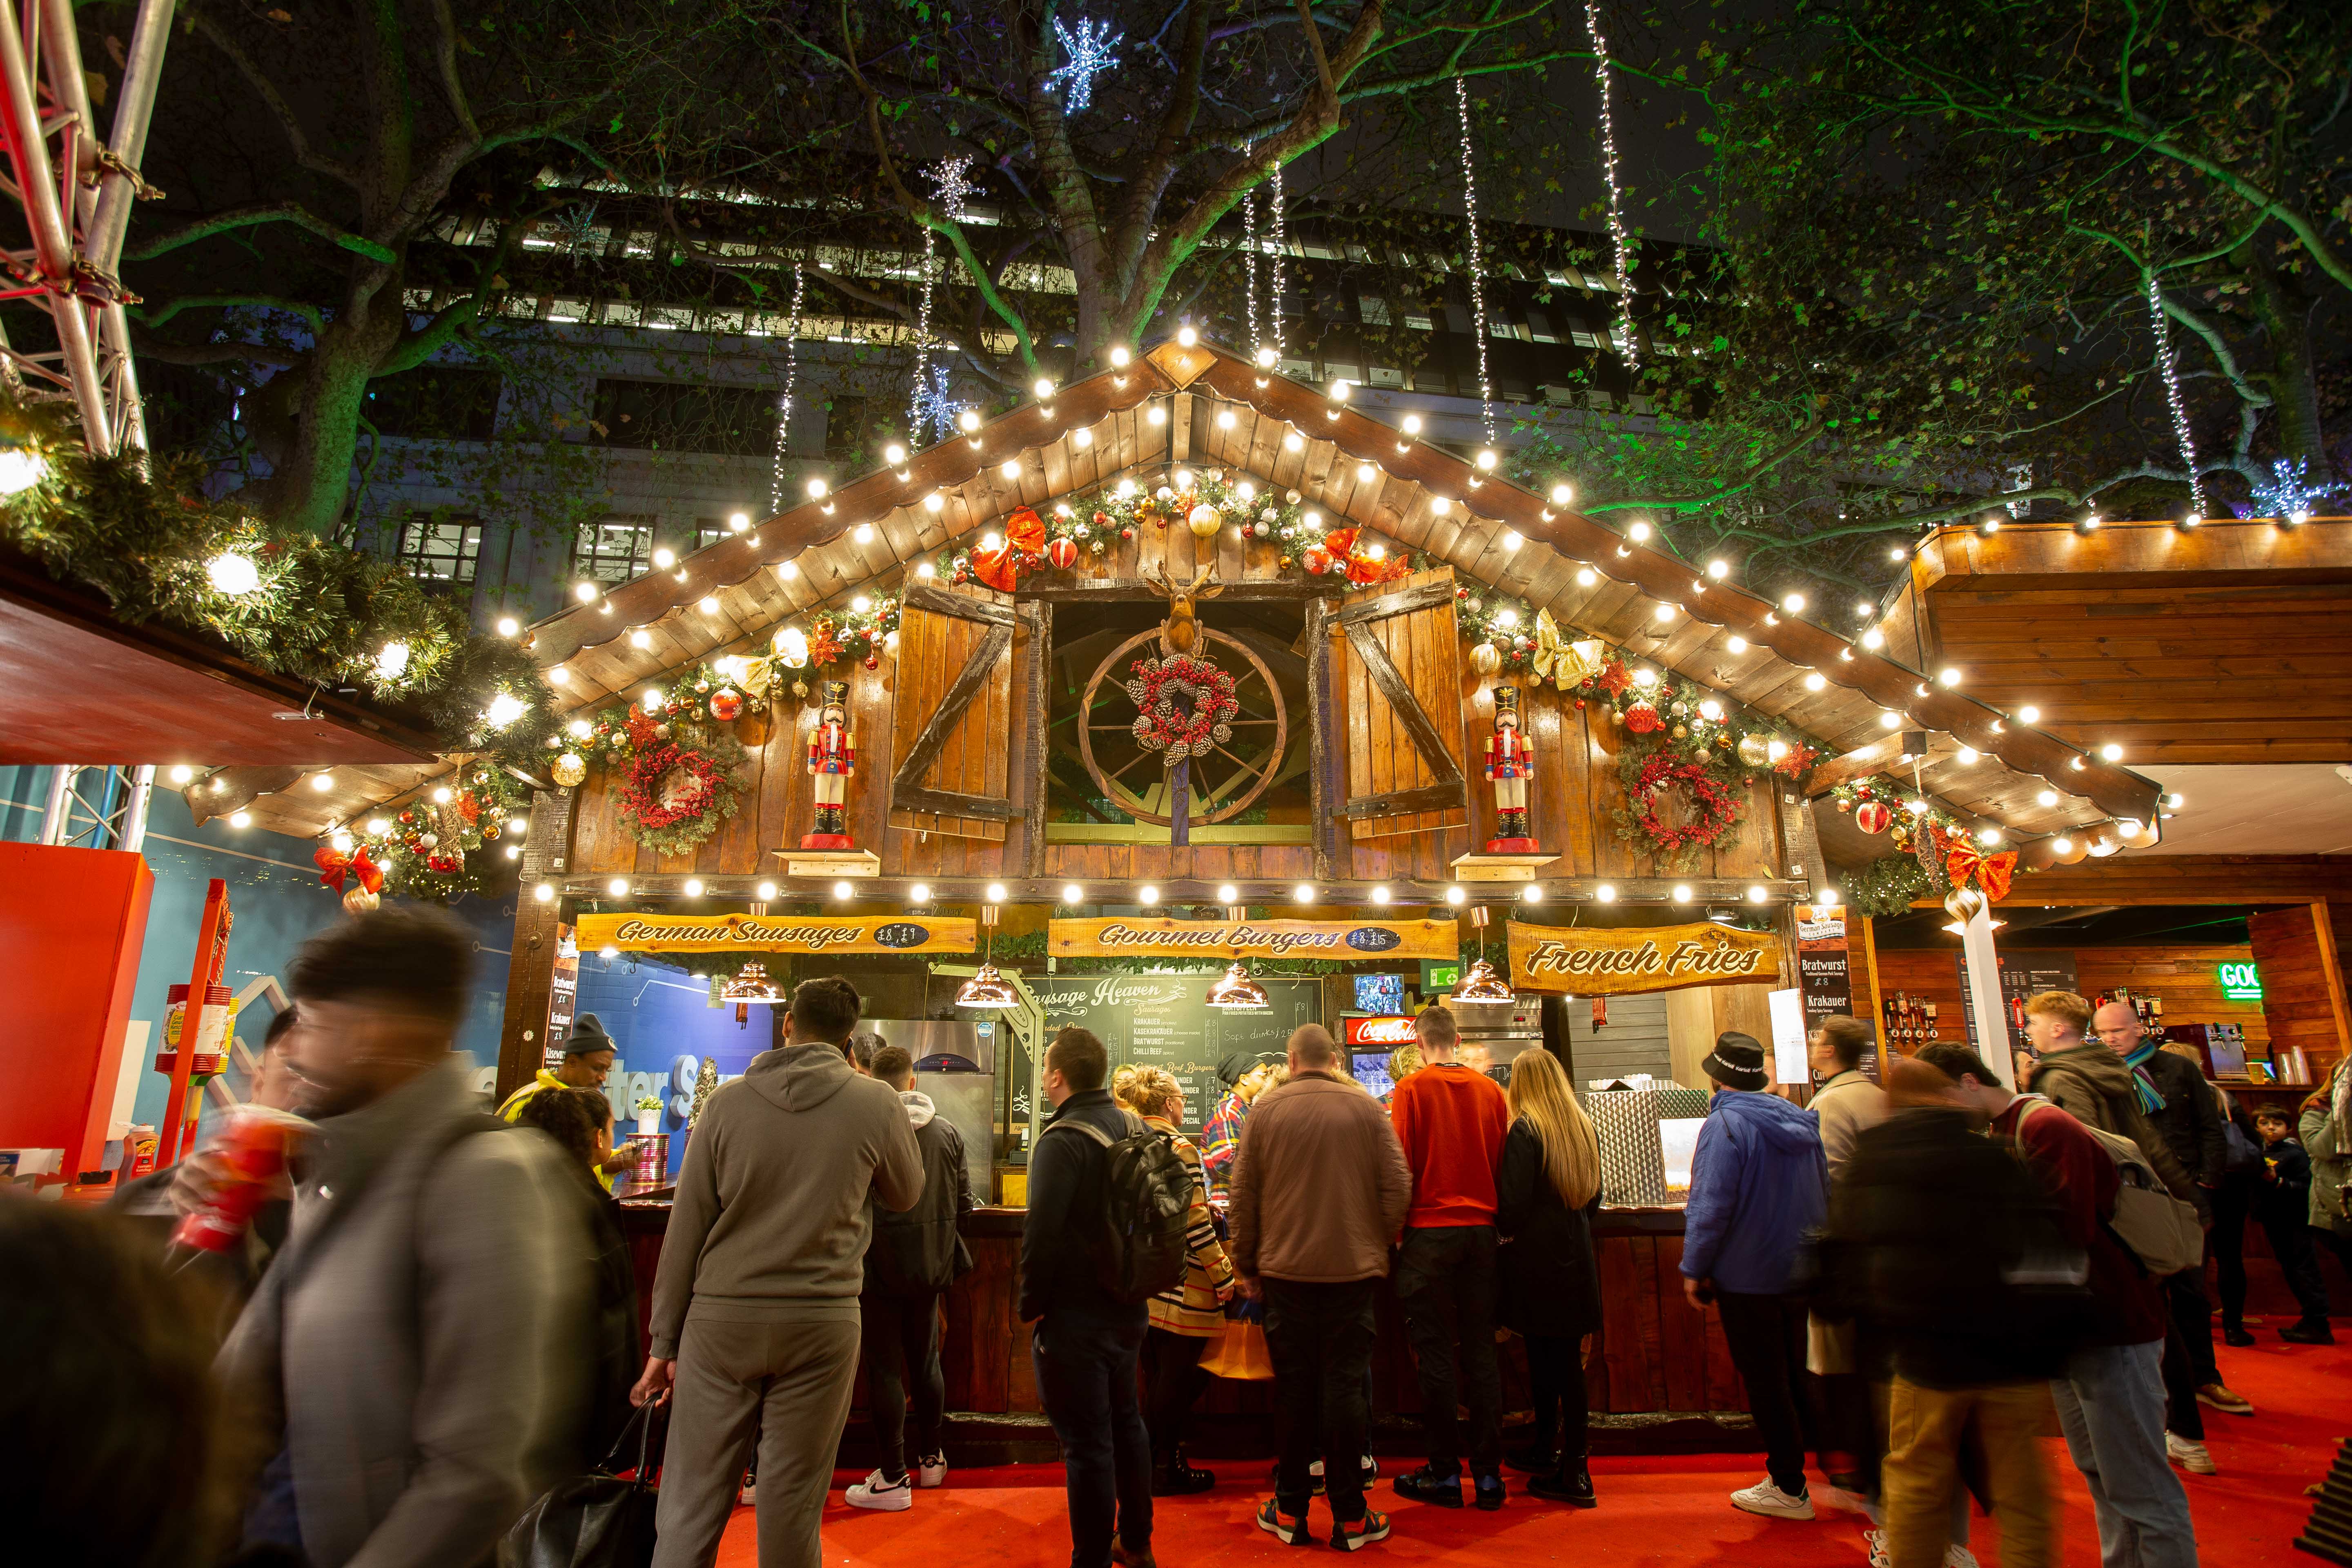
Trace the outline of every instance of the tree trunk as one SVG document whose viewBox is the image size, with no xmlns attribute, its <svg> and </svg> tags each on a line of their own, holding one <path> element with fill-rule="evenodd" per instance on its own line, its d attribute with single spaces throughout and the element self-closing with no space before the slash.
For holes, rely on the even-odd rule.
<svg viewBox="0 0 2352 1568">
<path fill-rule="evenodd" d="M 2250 303 L 2271 344 L 2272 368 L 2259 379 L 2272 396 L 2277 423 L 2276 439 L 2284 457 L 2307 460 L 2315 475 L 2325 475 L 2328 469 L 2309 327 L 2312 303 L 2291 279 L 2277 272 L 2263 257 L 2259 237 L 2236 250 L 2231 258 L 2250 285 Z"/>
<path fill-rule="evenodd" d="M 366 310 L 331 320 L 310 353 L 274 379 L 265 390 L 275 414 L 290 416 L 290 428 L 280 441 L 264 443 L 264 454 L 272 465 L 271 477 L 250 489 L 254 499 L 278 519 L 323 538 L 334 537 L 351 497 L 352 467 L 357 452 L 359 422 L 372 377 L 399 338 L 404 324 L 398 310 Z M 379 289 L 377 299 L 400 299 L 396 282 Z"/>
</svg>

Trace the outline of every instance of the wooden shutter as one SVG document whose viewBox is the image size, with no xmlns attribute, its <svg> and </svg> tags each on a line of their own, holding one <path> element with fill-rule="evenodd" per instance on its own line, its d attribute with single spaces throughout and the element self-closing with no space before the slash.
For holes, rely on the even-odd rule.
<svg viewBox="0 0 2352 1568">
<path fill-rule="evenodd" d="M 1347 712 L 1348 799 L 1335 815 L 1349 820 L 1356 839 L 1426 832 L 1467 825 L 1461 658 L 1456 624 L 1454 578 L 1447 567 L 1349 594 L 1335 617 L 1343 637 L 1339 670 Z"/>
<path fill-rule="evenodd" d="M 919 584 L 909 587 L 901 605 L 890 753 L 889 825 L 896 828 L 1002 842 L 1015 809 L 1008 798 L 1008 757 L 1015 719 L 1012 699 L 1012 650 L 1016 612 L 999 595 Z"/>
</svg>

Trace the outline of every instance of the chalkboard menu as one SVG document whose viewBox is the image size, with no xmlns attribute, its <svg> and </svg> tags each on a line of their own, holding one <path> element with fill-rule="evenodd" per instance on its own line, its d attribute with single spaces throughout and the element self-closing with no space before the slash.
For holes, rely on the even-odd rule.
<svg viewBox="0 0 2352 1568">
<path fill-rule="evenodd" d="M 1046 1016 L 1046 1037 L 1066 1024 L 1086 1027 L 1104 1041 L 1113 1070 L 1127 1064 L 1159 1066 L 1173 1075 L 1185 1092 L 1184 1131 L 1194 1135 L 1226 1089 L 1217 1068 L 1231 1058 L 1281 1059 L 1288 1036 L 1301 1024 L 1321 1022 L 1320 985 L 1315 981 L 1262 980 L 1270 1005 L 1265 1009 L 1231 1010 L 1208 1007 L 1203 998 L 1214 976 L 1207 973 L 1171 975 L 1113 974 L 1037 976 L 1030 980 Z"/>
</svg>

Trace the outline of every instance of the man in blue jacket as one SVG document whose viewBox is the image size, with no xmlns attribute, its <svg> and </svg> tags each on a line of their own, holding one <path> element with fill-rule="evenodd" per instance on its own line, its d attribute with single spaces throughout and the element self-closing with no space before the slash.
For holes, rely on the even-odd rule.
<svg viewBox="0 0 2352 1568">
<path fill-rule="evenodd" d="M 1725 1032 L 1701 1065 L 1717 1087 L 1695 1151 L 1681 1269 L 1686 1295 L 1695 1305 L 1715 1304 L 1768 1457 L 1768 1479 L 1730 1495 L 1735 1508 L 1769 1517 L 1810 1520 L 1815 1515 L 1804 1476 L 1804 1453 L 1815 1425 L 1805 1377 L 1807 1321 L 1805 1302 L 1788 1292 L 1801 1250 L 1825 1221 L 1827 1168 L 1815 1114 L 1769 1094 L 1762 1045 L 1743 1032 Z"/>
</svg>

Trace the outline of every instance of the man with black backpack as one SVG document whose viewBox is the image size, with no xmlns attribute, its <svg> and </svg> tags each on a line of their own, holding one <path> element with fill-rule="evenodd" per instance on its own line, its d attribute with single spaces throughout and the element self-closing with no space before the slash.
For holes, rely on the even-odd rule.
<svg viewBox="0 0 2352 1568">
<path fill-rule="evenodd" d="M 1192 1178 L 1167 1142 L 1118 1105 L 1105 1088 L 1108 1058 L 1100 1039 L 1083 1028 L 1065 1026 L 1046 1052 L 1043 1089 L 1055 1110 L 1031 1153 L 1018 1310 L 1022 1320 L 1035 1322 L 1031 1349 L 1040 1398 L 1063 1449 L 1074 1568 L 1152 1568 L 1151 1456 L 1139 1395 L 1138 1369 L 1151 1297 L 1183 1279 Z"/>
<path fill-rule="evenodd" d="M 2039 1095 L 2013 1095 L 1973 1052 L 1955 1044 L 1923 1047 L 1916 1059 L 1946 1075 L 1990 1119 L 1994 1135 L 2013 1141 L 2054 1201 L 2067 1238 L 2085 1250 L 2088 1287 L 2099 1311 L 2051 1387 L 2068 1448 L 2092 1495 L 2104 1562 L 2127 1568 L 2195 1568 L 2196 1545 L 2187 1494 L 2167 1458 L 2165 1389 L 2160 1366 L 2168 1320 L 2156 1281 L 2113 1226 L 2122 1180 L 2114 1158 L 2081 1122 Z"/>
</svg>

